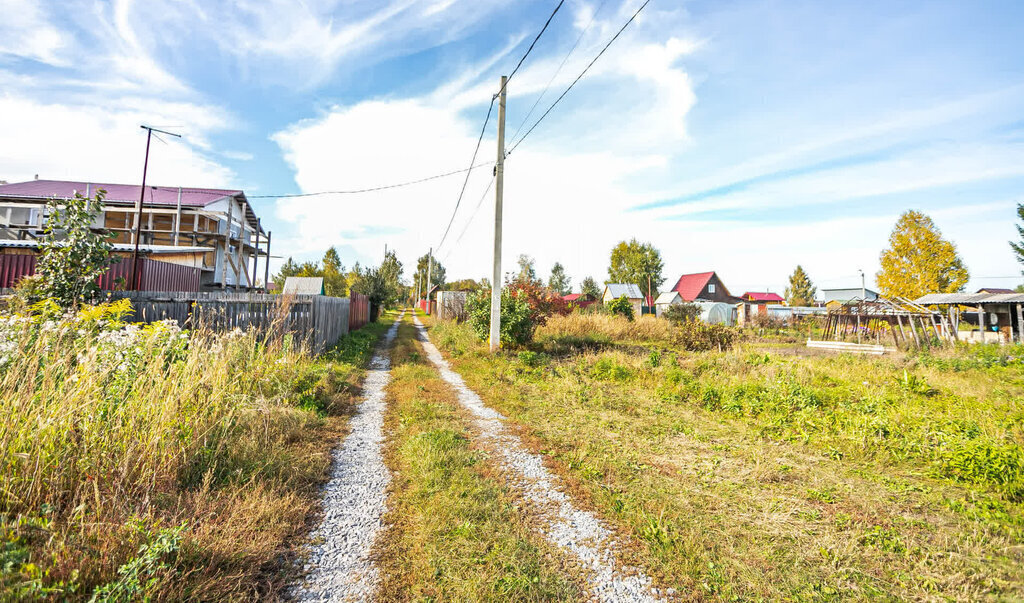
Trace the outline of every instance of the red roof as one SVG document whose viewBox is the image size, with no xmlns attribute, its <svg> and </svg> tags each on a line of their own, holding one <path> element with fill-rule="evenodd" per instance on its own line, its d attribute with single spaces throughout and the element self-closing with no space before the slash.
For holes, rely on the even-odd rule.
<svg viewBox="0 0 1024 603">
<path fill-rule="evenodd" d="M 572 293 L 563 296 L 563 300 L 567 301 L 568 302 L 576 301 L 580 298 L 582 294 L 580 293 Z"/>
<path fill-rule="evenodd" d="M 1011 293 L 1015 293 L 1014 289 L 1004 288 L 986 287 L 979 289 L 977 293 L 1003 294 Z"/>
<path fill-rule="evenodd" d="M 671 290 L 678 292 L 684 301 L 693 301 L 701 294 L 712 277 L 715 273 L 713 271 L 693 274 L 685 274 L 680 277 L 675 285 Z"/>
<path fill-rule="evenodd" d="M 745 292 L 742 296 L 743 299 L 747 301 L 764 302 L 784 302 L 784 298 L 775 293 L 767 292 Z"/>
<path fill-rule="evenodd" d="M 72 198 L 76 190 L 84 195 L 87 190 L 93 195 L 99 188 L 107 191 L 105 201 L 110 202 L 123 202 L 138 203 L 141 186 L 128 184 L 92 183 L 76 181 L 32 180 L 25 182 L 0 185 L 0 197 L 49 198 Z M 243 194 L 241 190 L 214 189 L 181 187 L 181 202 L 183 206 L 194 207 L 203 207 L 223 198 Z M 178 187 L 162 186 L 147 186 L 144 201 L 145 205 L 177 205 Z"/>
</svg>

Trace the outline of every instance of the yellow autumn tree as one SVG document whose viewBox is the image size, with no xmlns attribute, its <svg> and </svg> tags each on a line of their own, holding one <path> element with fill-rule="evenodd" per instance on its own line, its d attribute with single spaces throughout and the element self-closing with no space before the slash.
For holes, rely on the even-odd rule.
<svg viewBox="0 0 1024 603">
<path fill-rule="evenodd" d="M 880 259 L 881 269 L 876 278 L 882 294 L 887 297 L 917 298 L 928 293 L 947 293 L 961 291 L 969 280 L 969 274 L 957 252 L 955 245 L 943 238 L 931 218 L 921 212 L 910 210 L 901 215 L 889 238 L 889 248 L 882 252 Z"/>
</svg>

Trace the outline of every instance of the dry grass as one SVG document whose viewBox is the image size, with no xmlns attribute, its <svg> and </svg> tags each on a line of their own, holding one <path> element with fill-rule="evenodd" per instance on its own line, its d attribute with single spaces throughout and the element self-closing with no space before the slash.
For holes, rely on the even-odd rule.
<svg viewBox="0 0 1024 603">
<path fill-rule="evenodd" d="M 7 322 L 2 335 L 11 351 L 0 373 L 0 464 L 0 533 L 4 554 L 0 584 L 3 599 L 76 599 L 106 593 L 110 599 L 241 600 L 272 596 L 282 585 L 281 562 L 316 506 L 318 484 L 327 472 L 331 444 L 344 427 L 350 397 L 375 334 L 374 327 L 353 337 L 335 355 L 315 360 L 283 339 L 261 342 L 252 334 L 179 333 L 161 325 L 143 328 L 132 336 L 108 323 L 117 314 L 89 308 L 90 316 L 60 320 L 48 325 Z"/>
<path fill-rule="evenodd" d="M 386 530 L 377 549 L 383 583 L 377 597 L 387 601 L 508 601 L 579 600 L 578 587 L 564 576 L 558 557 L 528 525 L 528 519 L 518 502 L 503 486 L 500 477 L 491 475 L 485 452 L 471 446 L 469 429 L 452 391 L 423 357 L 422 348 L 416 343 L 412 325 L 403 324 L 393 354 L 393 379 L 388 389 L 389 408 L 386 420 L 389 439 L 385 457 L 394 477 L 389 494 Z"/>
<path fill-rule="evenodd" d="M 664 342 L 671 341 L 673 333 L 671 324 L 665 320 L 660 320 L 650 315 L 641 316 L 632 321 L 618 315 L 596 314 L 574 312 L 563 316 L 556 315 L 549 318 L 545 325 L 538 328 L 536 332 L 536 339 L 541 340 L 558 337 L 570 337 L 582 339 L 593 338 L 602 338 L 615 342 L 626 342 L 653 341 Z"/>
<path fill-rule="evenodd" d="M 827 599 L 870 598 L 975 600 L 1024 597 L 1024 509 L 1013 487 L 1023 438 L 1019 401 L 1024 397 L 1024 372 L 1019 364 L 984 366 L 962 356 L 876 358 L 784 355 L 750 343 L 730 352 L 669 353 L 660 342 L 647 351 L 627 334 L 629 345 L 553 358 L 538 354 L 491 356 L 470 351 L 452 359 L 455 367 L 489 404 L 513 420 L 551 457 L 558 472 L 602 514 L 641 543 L 640 560 L 669 584 L 698 599 Z"/>
</svg>

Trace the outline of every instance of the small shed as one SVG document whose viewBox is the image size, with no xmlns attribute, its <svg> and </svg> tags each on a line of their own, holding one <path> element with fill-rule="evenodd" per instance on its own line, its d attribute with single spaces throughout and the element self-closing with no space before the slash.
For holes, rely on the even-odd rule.
<svg viewBox="0 0 1024 603">
<path fill-rule="evenodd" d="M 670 306 L 685 303 L 679 292 L 673 290 L 661 293 L 654 302 L 657 317 L 662 317 L 664 311 Z"/>
<path fill-rule="evenodd" d="M 299 277 L 291 276 L 286 279 L 282 292 L 285 295 L 325 295 L 323 277 Z"/>
<path fill-rule="evenodd" d="M 606 285 L 602 299 L 605 304 L 624 296 L 629 300 L 634 309 L 634 313 L 638 318 L 642 314 L 644 299 L 643 294 L 638 285 L 631 283 L 615 283 Z"/>
</svg>

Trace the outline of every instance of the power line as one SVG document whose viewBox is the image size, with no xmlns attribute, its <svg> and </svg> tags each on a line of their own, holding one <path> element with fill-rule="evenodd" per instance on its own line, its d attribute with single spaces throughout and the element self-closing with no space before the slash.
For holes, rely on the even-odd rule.
<svg viewBox="0 0 1024 603">
<path fill-rule="evenodd" d="M 491 189 L 495 181 L 494 176 L 489 182 L 469 219 L 466 223 L 455 242 L 442 261 L 442 262 L 446 261 L 451 254 L 458 246 L 470 226 Z"/>
<path fill-rule="evenodd" d="M 533 113 L 568 60 L 580 43 L 585 35 L 590 29 L 607 0 L 602 0 L 598 8 L 594 11 L 588 24 L 580 34 L 573 45 L 563 59 L 530 109 L 519 124 L 510 138 L 514 140 L 522 128 Z"/>
<path fill-rule="evenodd" d="M 521 138 L 512 146 L 507 153 L 509 156 L 537 126 L 554 108 L 580 80 L 592 66 L 621 34 L 635 19 L 644 8 L 649 4 L 650 0 L 646 0 L 591 61 L 577 77 L 549 107 Z"/>
<path fill-rule="evenodd" d="M 368 188 L 359 189 L 328 191 L 323 191 L 307 193 L 285 194 L 247 195 L 248 199 L 265 198 L 290 198 L 337 194 L 358 194 L 408 186 L 442 178 L 462 173 L 467 173 L 475 169 L 492 165 L 495 162 L 485 162 L 478 164 L 472 165 L 468 168 L 452 171 L 415 180 L 391 184 Z"/>
<path fill-rule="evenodd" d="M 440 242 L 437 247 L 440 250 L 446 239 L 458 210 L 465 192 L 469 177 L 469 171 L 467 171 L 466 176 L 462 185 L 454 210 Z M 477 141 L 475 147 L 471 161 L 471 165 L 475 163 L 478 152 L 493 108 L 495 97 L 492 97 L 486 116 Z"/>
<path fill-rule="evenodd" d="M 544 33 L 552 20 L 564 3 L 564 0 L 560 0 L 551 14 L 546 21 L 544 25 L 531 43 L 525 54 L 521 58 L 506 80 L 505 87 L 507 87 L 507 84 L 512 78 L 532 51 L 537 42 Z M 499 96 L 502 90 L 499 90 L 499 94 L 494 96 Z"/>
<path fill-rule="evenodd" d="M 492 96 L 486 116 L 473 152 L 471 164 L 475 163 L 476 159 L 495 101 L 505 89 L 509 80 L 515 75 L 540 39 L 563 4 L 565 0 L 560 0 L 528 48 L 514 68 L 499 91 Z M 465 192 L 469 177 L 469 173 L 467 172 L 451 217 L 439 244 L 436 249 L 441 249 L 451 228 Z"/>
</svg>

